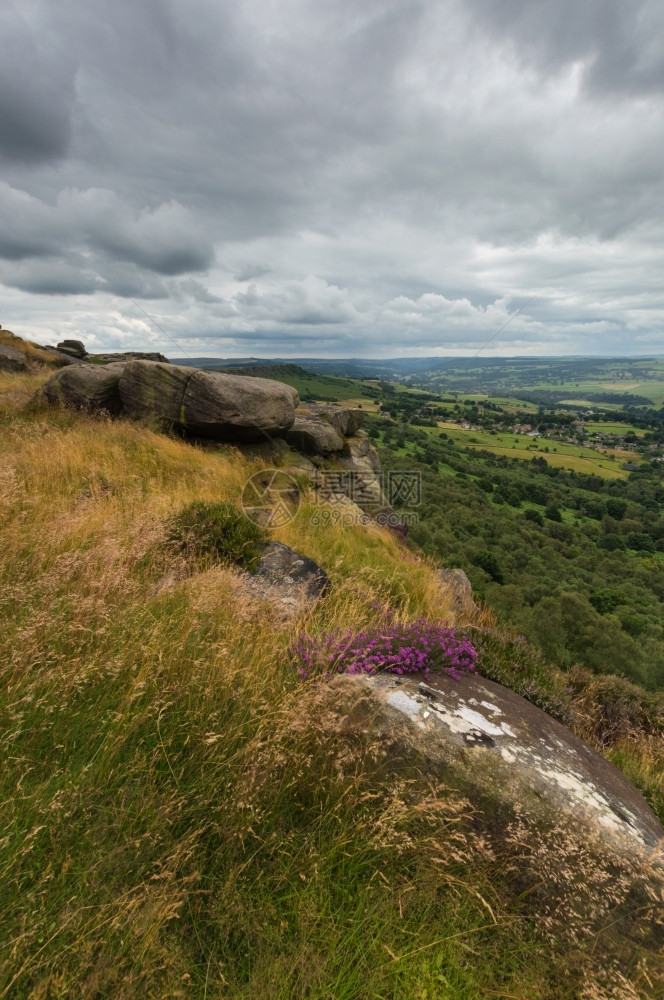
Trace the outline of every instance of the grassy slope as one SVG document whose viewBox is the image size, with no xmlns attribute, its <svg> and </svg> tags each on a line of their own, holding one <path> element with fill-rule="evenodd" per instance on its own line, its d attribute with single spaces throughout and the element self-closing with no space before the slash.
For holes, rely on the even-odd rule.
<svg viewBox="0 0 664 1000">
<path fill-rule="evenodd" d="M 29 362 L 37 364 L 52 362 L 52 355 L 45 351 L 37 345 L 31 342 L 18 337 L 10 331 L 5 329 L 0 329 L 0 345 L 2 345 L 15 348 L 24 352 Z"/>
<path fill-rule="evenodd" d="M 472 809 L 447 791 L 386 776 L 381 746 L 351 745 L 332 730 L 305 723 L 316 708 L 311 689 L 299 687 L 287 659 L 288 629 L 270 618 L 269 609 L 248 603 L 236 572 L 217 566 L 178 580 L 163 553 L 164 519 L 190 499 L 238 500 L 245 478 L 258 467 L 232 451 L 203 451 L 131 423 L 113 423 L 65 413 L 24 415 L 18 410 L 39 377 L 0 376 L 0 661 L 2 673 L 2 822 L 0 870 L 4 944 L 0 956 L 0 998 L 100 997 L 293 998 L 474 998 L 503 995 L 524 1000 L 613 996 L 595 984 L 593 957 L 558 930 L 547 938 L 530 901 L 515 900 L 509 889 L 514 860 L 495 858 L 463 819 Z M 389 602 L 404 617 L 446 615 L 432 571 L 379 528 L 313 528 L 304 512 L 277 536 L 326 567 L 334 589 L 304 625 L 314 628 L 368 624 L 377 602 Z M 630 977 L 642 985 L 620 996 L 648 995 L 638 969 Z"/>
</svg>

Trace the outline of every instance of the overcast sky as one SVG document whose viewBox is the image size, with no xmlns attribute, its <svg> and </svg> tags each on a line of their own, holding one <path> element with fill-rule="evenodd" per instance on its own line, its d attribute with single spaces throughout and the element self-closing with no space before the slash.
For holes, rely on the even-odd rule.
<svg viewBox="0 0 664 1000">
<path fill-rule="evenodd" d="M 664 354 L 664 4 L 657 0 L 193 0 L 0 0 L 0 324 L 41 343 L 80 337 L 90 349 L 153 349 L 172 355 L 383 356 L 453 354 Z"/>
</svg>

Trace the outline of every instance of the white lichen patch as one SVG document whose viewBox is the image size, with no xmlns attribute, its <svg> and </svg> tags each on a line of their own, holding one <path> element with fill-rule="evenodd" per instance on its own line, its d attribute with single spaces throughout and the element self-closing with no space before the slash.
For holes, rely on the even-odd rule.
<svg viewBox="0 0 664 1000">
<path fill-rule="evenodd" d="M 514 733 L 505 724 L 497 725 L 484 717 L 481 713 L 463 703 L 454 711 L 454 715 L 468 723 L 468 728 L 474 728 L 479 730 L 489 736 L 499 736 L 508 735 L 513 737 Z"/>
<path fill-rule="evenodd" d="M 439 701 L 430 702 L 430 709 L 434 711 L 437 717 L 448 726 L 451 731 L 458 734 L 466 735 L 474 731 L 479 732 L 490 737 L 505 736 L 516 738 L 515 734 L 506 723 L 497 723 L 486 718 L 484 714 L 469 706 L 472 704 L 478 705 L 477 700 L 471 698 L 467 704 L 463 699 L 459 699 L 458 707 L 454 709 L 447 708 Z M 494 713 L 502 714 L 498 708 L 490 703 L 481 702 L 483 706 Z M 431 696 L 433 692 L 424 685 L 420 685 L 421 694 Z"/>
<path fill-rule="evenodd" d="M 472 748 L 469 767 L 479 766 L 477 755 L 486 755 L 498 765 L 495 775 L 504 774 L 507 793 L 522 788 L 536 806 L 543 800 L 545 810 L 568 816 L 631 856 L 652 846 L 651 821 L 628 795 L 610 785 L 605 788 L 601 775 L 585 768 L 593 763 L 593 751 L 573 741 L 569 743 L 549 725 L 541 730 L 546 736 L 533 733 L 528 718 L 523 728 L 518 714 L 511 715 L 509 708 L 502 709 L 491 701 L 491 691 L 485 690 L 486 700 L 464 697 L 420 682 L 417 686 L 407 681 L 387 681 L 367 678 L 366 682 L 381 688 L 380 698 L 407 718 L 413 726 L 425 732 L 434 752 L 437 743 L 464 744 L 464 748 Z M 457 738 L 450 741 L 447 734 Z"/>
<path fill-rule="evenodd" d="M 567 794 L 572 801 L 592 812 L 600 826 L 612 832 L 633 837 L 637 839 L 645 846 L 645 840 L 636 827 L 628 821 L 622 819 L 612 810 L 609 800 L 590 781 L 575 773 L 543 768 L 538 768 L 539 775 L 554 783 Z"/>
<path fill-rule="evenodd" d="M 388 704 L 405 714 L 411 717 L 417 716 L 421 710 L 421 705 L 418 701 L 411 697 L 401 690 L 397 690 L 390 693 L 387 699 Z"/>
</svg>

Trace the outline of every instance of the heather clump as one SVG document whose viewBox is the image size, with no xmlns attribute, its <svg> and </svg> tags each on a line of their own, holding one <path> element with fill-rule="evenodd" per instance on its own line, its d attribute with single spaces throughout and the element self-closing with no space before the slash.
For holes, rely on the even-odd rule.
<svg viewBox="0 0 664 1000">
<path fill-rule="evenodd" d="M 455 679 L 476 669 L 477 653 L 469 639 L 446 622 L 430 622 L 422 618 L 409 623 L 388 622 L 358 631 L 353 629 L 328 631 L 314 636 L 302 631 L 291 644 L 291 654 L 300 676 L 306 679 L 313 675 L 327 677 L 337 673 L 373 675 L 380 672 L 400 674 L 419 672 L 445 673 Z"/>
</svg>

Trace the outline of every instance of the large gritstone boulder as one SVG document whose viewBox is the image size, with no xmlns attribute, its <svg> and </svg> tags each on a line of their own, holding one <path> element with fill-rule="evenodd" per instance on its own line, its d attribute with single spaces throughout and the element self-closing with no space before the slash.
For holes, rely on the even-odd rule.
<svg viewBox="0 0 664 1000">
<path fill-rule="evenodd" d="M 336 676 L 326 686 L 312 685 L 310 702 L 300 708 L 314 730 L 321 725 L 348 735 L 349 747 L 356 748 L 359 733 L 373 746 L 378 739 L 396 785 L 399 774 L 410 783 L 413 798 L 417 781 L 426 793 L 438 781 L 441 798 L 460 793 L 467 806 L 468 819 L 502 860 L 518 898 L 528 897 L 528 906 L 543 916 L 556 915 L 572 936 L 600 938 L 627 962 L 636 954 L 658 954 L 664 942 L 662 903 L 664 888 L 664 829 L 643 797 L 621 772 L 558 722 L 516 694 L 480 676 L 467 675 L 456 680 L 443 674 Z"/>
<path fill-rule="evenodd" d="M 474 803 L 496 799 L 543 824 L 557 823 L 603 845 L 606 849 L 633 860 L 649 859 L 664 871 L 664 829 L 643 797 L 622 773 L 556 720 L 515 693 L 481 676 L 469 675 L 456 679 L 440 674 L 399 676 L 383 674 L 354 680 L 357 700 L 356 713 L 361 703 L 372 728 L 391 733 L 405 758 L 425 760 L 428 772 L 445 774 L 451 783 L 462 786 Z"/>
<path fill-rule="evenodd" d="M 124 410 L 129 416 L 155 417 L 162 422 L 192 434 L 223 441 L 259 441 L 271 436 L 283 436 L 295 420 L 295 408 L 299 400 L 296 391 L 285 385 L 271 380 L 204 371 L 176 365 L 138 361 L 127 362 L 120 384 L 120 393 Z"/>
<path fill-rule="evenodd" d="M 85 410 L 104 410 L 113 415 L 119 414 L 122 408 L 119 389 L 119 381 L 125 366 L 121 364 L 113 364 L 101 367 L 92 365 L 80 364 L 63 368 L 54 373 L 41 389 L 41 394 L 52 406 L 63 405 Z"/>
</svg>

